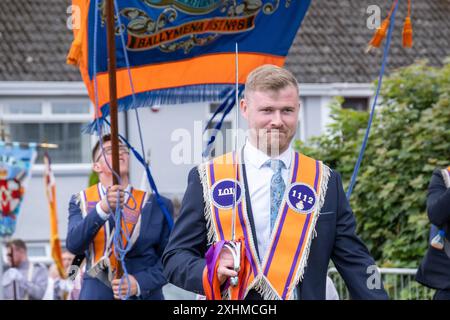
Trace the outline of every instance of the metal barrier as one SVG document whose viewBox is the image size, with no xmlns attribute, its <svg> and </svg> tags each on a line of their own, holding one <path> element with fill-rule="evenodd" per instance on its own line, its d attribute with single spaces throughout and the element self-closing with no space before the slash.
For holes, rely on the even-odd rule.
<svg viewBox="0 0 450 320">
<path fill-rule="evenodd" d="M 415 275 L 418 269 L 408 268 L 379 268 L 379 270 L 384 287 L 388 294 L 391 300 L 427 300 L 432 299 L 435 290 L 426 287 L 420 284 L 415 279 Z M 342 278 L 337 271 L 336 268 L 330 268 L 327 275 L 332 279 L 338 293 L 340 300 L 350 300 L 350 295 L 346 286 Z"/>
<path fill-rule="evenodd" d="M 415 275 L 418 269 L 410 268 L 378 268 L 384 287 L 388 294 L 391 300 L 428 300 L 432 299 L 435 291 L 420 284 L 415 279 Z M 328 275 L 333 282 L 337 291 L 340 300 L 347 300 L 351 299 L 349 292 L 342 278 L 336 269 L 333 267 L 328 269 Z M 199 299 L 199 296 L 191 292 L 186 291 L 172 285 L 166 285 L 163 289 L 164 294 L 168 300 L 174 299 L 189 300 Z M 40 257 L 29 258 L 34 262 L 41 262 L 48 265 L 51 259 Z"/>
</svg>

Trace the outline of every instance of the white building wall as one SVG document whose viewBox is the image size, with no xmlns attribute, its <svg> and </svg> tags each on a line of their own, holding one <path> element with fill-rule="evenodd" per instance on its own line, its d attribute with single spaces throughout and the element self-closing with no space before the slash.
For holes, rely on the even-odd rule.
<svg viewBox="0 0 450 320">
<path fill-rule="evenodd" d="M 210 115 L 207 102 L 198 104 L 190 104 L 162 106 L 157 113 L 147 109 L 139 109 L 139 115 L 141 120 L 145 151 L 150 161 L 153 176 L 161 194 L 181 200 L 187 185 L 187 177 L 190 169 L 200 163 L 203 145 L 201 140 L 203 128 Z M 326 124 L 330 122 L 328 105 L 333 96 L 364 96 L 369 97 L 373 94 L 372 87 L 367 84 L 300 84 L 300 93 L 303 109 L 300 114 L 300 130 L 298 137 L 303 140 L 323 132 Z M 42 166 L 35 166 L 25 196 L 18 222 L 15 236 L 33 242 L 47 243 L 50 235 L 47 202 L 43 187 Z M 53 169 L 56 175 L 59 228 L 61 238 L 64 242 L 67 232 L 67 212 L 70 196 L 87 186 L 90 169 L 90 165 L 73 164 L 75 165 L 54 165 Z M 87 96 L 82 83 L 51 83 L 41 84 L 37 83 L 23 84 L 0 83 L 0 96 L 19 97 L 41 94 L 43 99 L 55 96 Z M 120 131 L 123 135 L 128 131 L 128 137 L 132 145 L 139 151 L 141 150 L 134 111 L 128 111 L 128 128 L 126 128 L 124 114 L 120 115 Z M 186 162 L 178 163 L 173 156 L 177 154 L 176 150 L 183 136 L 191 139 Z M 131 181 L 135 186 L 140 187 L 142 180 L 143 169 L 134 158 L 131 163 L 130 174 Z M 234 124 L 234 110 L 226 119 Z M 246 129 L 245 121 L 240 117 L 239 123 L 241 128 Z M 240 136 L 240 144 L 244 143 L 244 137 Z"/>
<path fill-rule="evenodd" d="M 187 185 L 187 177 L 190 169 L 200 163 L 202 147 L 202 131 L 210 115 L 207 103 L 189 104 L 161 106 L 158 112 L 153 112 L 148 109 L 139 109 L 139 115 L 142 126 L 142 131 L 146 153 L 149 157 L 153 176 L 160 192 L 169 197 L 175 197 L 181 200 Z M 331 121 L 329 115 L 330 111 L 329 104 L 335 96 L 368 97 L 372 94 L 371 86 L 367 84 L 300 84 L 300 92 L 302 108 L 299 117 L 300 128 L 297 137 L 305 141 L 313 136 L 320 135 Z M 141 150 L 134 111 L 128 111 L 128 125 L 129 139 L 132 145 Z M 189 137 L 189 153 L 184 163 L 177 163 L 173 156 L 180 154 L 177 152 L 182 135 Z M 131 169 L 131 182 L 139 186 L 142 180 L 143 169 L 137 161 L 133 159 Z M 236 127 L 234 110 L 225 118 L 233 123 L 232 128 Z M 239 120 L 239 127 L 244 131 L 247 127 L 245 121 L 240 115 Z M 239 145 L 243 144 L 245 137 L 239 135 Z M 232 149 L 235 144 L 232 140 Z"/>
<path fill-rule="evenodd" d="M 193 138 L 202 136 L 207 104 L 184 104 L 162 106 L 158 112 L 153 112 L 149 109 L 138 109 L 140 119 L 145 152 L 147 159 L 150 163 L 152 174 L 160 193 L 169 196 L 183 194 L 187 184 L 187 175 L 190 169 L 201 162 L 202 141 Z M 134 111 L 128 111 L 129 142 L 141 153 L 141 147 L 136 117 Z M 132 183 L 137 186 L 141 185 L 144 169 L 137 160 L 133 159 L 131 164 L 130 175 Z M 184 148 L 184 153 L 176 151 L 181 149 L 175 147 L 185 140 L 188 148 Z M 185 161 L 178 161 L 182 155 Z"/>
</svg>

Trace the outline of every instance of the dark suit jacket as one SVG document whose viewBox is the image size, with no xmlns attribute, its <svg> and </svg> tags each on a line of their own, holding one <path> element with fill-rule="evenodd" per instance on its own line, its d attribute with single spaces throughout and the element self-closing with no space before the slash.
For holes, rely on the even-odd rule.
<svg viewBox="0 0 450 320">
<path fill-rule="evenodd" d="M 388 299 L 387 295 L 383 288 L 377 289 L 369 289 L 366 283 L 371 274 L 367 272 L 368 267 L 375 264 L 367 249 L 355 233 L 355 219 L 345 195 L 339 174 L 332 172 L 329 180 L 328 189 L 324 205 L 316 225 L 317 237 L 312 241 L 310 253 L 303 281 L 300 282 L 298 287 L 299 299 L 325 299 L 327 270 L 331 258 L 345 281 L 353 299 Z M 198 171 L 195 167 L 189 174 L 187 189 L 182 204 L 180 215 L 173 230 L 163 256 L 164 271 L 169 281 L 177 286 L 204 295 L 202 284 L 202 273 L 205 266 L 204 256 L 207 250 L 207 237 L 202 186 L 199 177 Z M 247 299 L 261 299 L 261 296 L 253 290 L 248 293 Z M 247 208 L 251 211 L 250 199 L 247 187 Z M 253 214 L 249 211 L 249 217 L 254 234 Z"/>
<path fill-rule="evenodd" d="M 440 170 L 436 169 L 433 173 L 428 189 L 427 200 L 427 211 L 430 222 L 439 229 L 443 228 L 446 233 L 447 240 L 450 240 L 450 230 L 449 226 L 450 218 L 450 187 L 448 190 L 445 184 Z M 435 289 L 450 289 L 450 258 L 445 254 L 444 250 L 439 250 L 429 246 L 425 256 L 423 259 L 416 275 L 416 280 L 422 284 Z"/>
<path fill-rule="evenodd" d="M 136 242 L 127 255 L 125 262 L 128 273 L 135 277 L 139 285 L 141 292 L 140 299 L 163 300 L 162 288 L 167 282 L 163 272 L 161 257 L 169 237 L 169 228 L 164 215 L 157 204 L 156 199 L 153 202 L 153 196 L 151 196 L 142 211 L 141 230 Z M 73 196 L 69 204 L 69 223 L 66 244 L 67 249 L 74 254 L 81 254 L 86 253 L 89 245 L 98 231 L 105 222 L 98 214 L 95 207 L 87 215 L 83 220 L 79 205 L 76 202 Z M 114 299 L 112 289 L 97 279 L 91 277 L 85 273 L 83 279 L 80 295 L 80 300 L 107 300 Z M 163 200 L 173 216 L 173 207 L 170 200 L 163 198 Z M 109 218 L 110 223 L 114 223 L 112 216 Z"/>
</svg>

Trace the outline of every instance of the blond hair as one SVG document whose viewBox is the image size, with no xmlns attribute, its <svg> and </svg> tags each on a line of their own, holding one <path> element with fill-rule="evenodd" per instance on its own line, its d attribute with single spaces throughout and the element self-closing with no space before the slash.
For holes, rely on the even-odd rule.
<svg viewBox="0 0 450 320">
<path fill-rule="evenodd" d="M 259 67 L 253 70 L 248 76 L 245 84 L 245 88 L 244 97 L 248 99 L 248 93 L 254 91 L 277 91 L 291 85 L 298 91 L 298 83 L 296 79 L 293 74 L 289 71 L 283 68 L 279 67 L 275 65 L 266 64 Z"/>
</svg>

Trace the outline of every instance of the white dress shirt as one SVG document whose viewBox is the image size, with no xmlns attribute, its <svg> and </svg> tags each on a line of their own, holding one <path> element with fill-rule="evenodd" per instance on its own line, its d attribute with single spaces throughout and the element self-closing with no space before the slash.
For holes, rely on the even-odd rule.
<svg viewBox="0 0 450 320">
<path fill-rule="evenodd" d="M 257 238 L 257 244 L 260 260 L 263 260 L 269 245 L 270 235 L 270 209 L 271 205 L 270 192 L 270 186 L 272 177 L 274 173 L 270 166 L 263 166 L 265 162 L 271 158 L 266 154 L 255 147 L 247 140 L 244 149 L 244 160 L 246 171 L 248 185 L 246 186 L 249 192 L 251 205 Z M 293 149 L 290 147 L 278 156 L 273 158 L 281 160 L 285 166 L 282 170 L 282 176 L 287 189 L 289 184 L 288 181 L 292 161 Z"/>
</svg>

